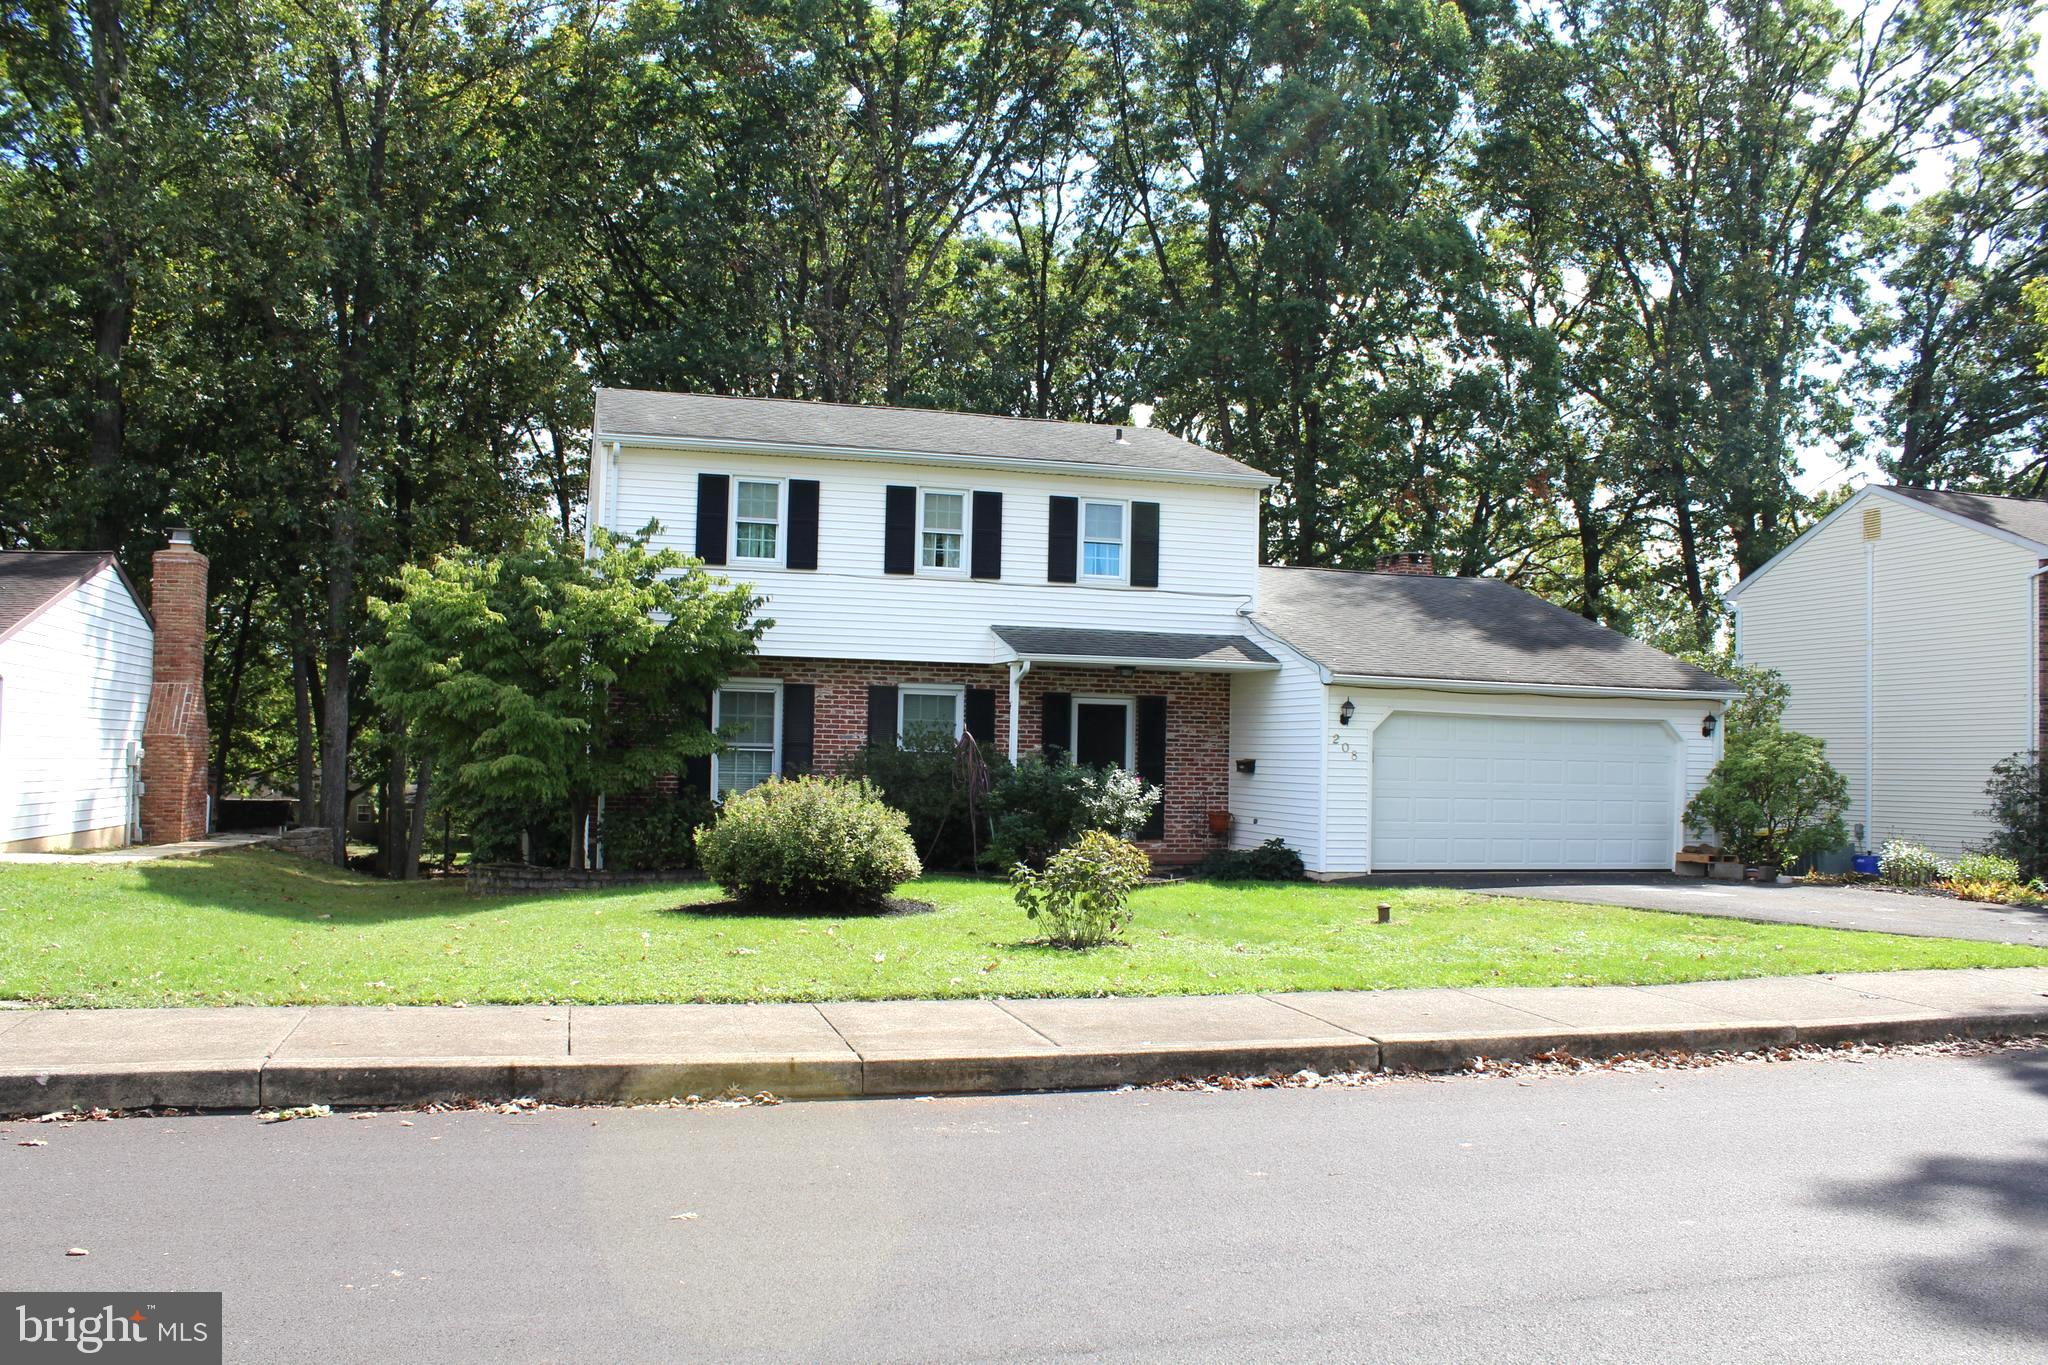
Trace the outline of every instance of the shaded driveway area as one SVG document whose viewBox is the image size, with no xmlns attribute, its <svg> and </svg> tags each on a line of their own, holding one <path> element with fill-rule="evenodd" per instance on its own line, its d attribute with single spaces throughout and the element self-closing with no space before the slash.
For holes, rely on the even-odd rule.
<svg viewBox="0 0 2048 1365">
<path fill-rule="evenodd" d="M 1760 885 L 1709 881 L 1651 874 L 1628 877 L 1523 875 L 1412 878 L 1417 884 L 1443 885 L 1502 895 L 1826 927 L 2048 947 L 2048 911 L 1961 901 L 1944 897 L 1851 886 Z M 1408 882 L 1411 878 L 1360 878 L 1377 885 Z"/>
</svg>

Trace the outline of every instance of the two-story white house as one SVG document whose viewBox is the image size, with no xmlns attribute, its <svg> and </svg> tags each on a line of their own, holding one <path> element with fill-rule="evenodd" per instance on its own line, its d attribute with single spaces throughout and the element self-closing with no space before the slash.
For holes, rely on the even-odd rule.
<svg viewBox="0 0 2048 1365">
<path fill-rule="evenodd" d="M 1190 862 L 1219 847 L 1284 838 L 1320 876 L 1404 869 L 1668 868 L 1682 838 L 1681 808 L 1717 759 L 1725 682 L 1496 580 L 1435 577 L 1425 556 L 1398 556 L 1377 574 L 1260 566 L 1260 507 L 1270 476 L 1160 430 L 876 407 L 600 389 L 593 434 L 590 522 L 626 534 L 658 522 L 657 539 L 762 593 L 772 622 L 754 669 L 718 692 L 713 718 L 727 744 L 690 779 L 719 796 L 780 774 L 836 769 L 861 748 L 930 725 L 970 734 L 1011 757 L 1038 751 L 1126 767 L 1165 792 L 1146 845 L 1162 862 Z"/>
</svg>

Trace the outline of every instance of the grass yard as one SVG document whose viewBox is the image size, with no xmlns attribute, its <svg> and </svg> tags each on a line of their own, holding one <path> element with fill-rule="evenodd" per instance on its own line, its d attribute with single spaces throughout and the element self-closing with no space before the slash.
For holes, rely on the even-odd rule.
<svg viewBox="0 0 2048 1365">
<path fill-rule="evenodd" d="M 0 997 L 76 1007 L 316 1003 L 653 1002 L 1174 994 L 1431 986 L 1649 983 L 1842 970 L 2048 965 L 2048 949 L 1772 925 L 1543 901 L 1510 901 L 1445 890 L 1191 883 L 1142 890 L 1128 944 L 1080 954 L 1032 944 L 1036 930 L 998 882 L 932 877 L 902 892 L 937 905 L 935 913 L 879 918 L 798 918 L 694 913 L 691 905 L 719 899 L 710 885 L 488 900 L 469 897 L 459 883 L 389 884 L 265 851 L 124 865 L 16 865 L 0 869 Z M 1379 899 L 1394 903 L 1394 924 L 1374 923 Z"/>
</svg>

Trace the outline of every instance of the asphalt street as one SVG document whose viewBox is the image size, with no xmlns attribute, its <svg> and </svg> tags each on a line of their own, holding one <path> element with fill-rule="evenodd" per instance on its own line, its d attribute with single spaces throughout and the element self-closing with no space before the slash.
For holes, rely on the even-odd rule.
<svg viewBox="0 0 2048 1365">
<path fill-rule="evenodd" d="M 1356 1090 L 1103 1093 L 795 1104 L 744 1109 L 344 1115 L 265 1125 L 246 1115 L 0 1125 L 0 1284 L 10 1289 L 223 1290 L 229 1359 L 523 1361 L 1107 1359 L 1111 1360 L 2040 1361 L 2048 1349 L 2048 1050 L 1968 1058 L 1914 1055 L 1554 1077 L 1403 1079 Z"/>
</svg>

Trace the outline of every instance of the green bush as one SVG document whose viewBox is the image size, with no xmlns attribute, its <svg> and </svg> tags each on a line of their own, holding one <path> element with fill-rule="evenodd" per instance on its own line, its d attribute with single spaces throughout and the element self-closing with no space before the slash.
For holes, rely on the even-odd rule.
<svg viewBox="0 0 2048 1365">
<path fill-rule="evenodd" d="M 1888 884 L 1901 887 L 1920 887 L 1948 877 L 1951 873 L 1950 865 L 1924 846 L 1911 841 L 1894 839 L 1884 844 L 1880 851 L 1880 878 Z"/>
<path fill-rule="evenodd" d="M 1302 857 L 1279 838 L 1272 838 L 1253 848 L 1225 850 L 1212 854 L 1197 868 L 1197 875 L 1208 879 L 1230 881 L 1299 881 L 1307 878 Z"/>
<path fill-rule="evenodd" d="M 699 830 L 712 822 L 715 811 L 707 797 L 692 789 L 672 795 L 661 795 L 608 811 L 599 832 L 607 868 L 629 871 L 653 871 L 688 868 L 696 864 L 696 837 Z"/>
<path fill-rule="evenodd" d="M 969 810 L 964 764 L 957 743 L 943 734 L 913 733 L 897 745 L 872 745 L 861 748 L 844 775 L 868 779 L 890 804 L 907 815 L 909 832 L 926 867 L 968 868 L 988 856 L 991 840 L 988 805 L 985 792 L 976 817 Z M 978 746 L 993 785 L 1002 782 L 1010 769 L 1007 761 L 987 746 Z"/>
<path fill-rule="evenodd" d="M 922 868 L 907 831 L 907 817 L 884 801 L 874 787 L 864 781 L 805 776 L 791 781 L 772 780 L 726 799 L 717 821 L 696 837 L 701 868 L 734 898 L 793 908 L 871 906 L 880 902 L 901 883 L 921 875 Z"/>
<path fill-rule="evenodd" d="M 1992 804 L 1981 813 L 1991 821 L 1995 830 L 1987 843 L 1987 851 L 2009 858 L 2028 879 L 2048 873 L 2048 791 L 2044 791 L 2039 755 L 2030 751 L 2009 756 L 1995 765 L 1984 791 Z"/>
<path fill-rule="evenodd" d="M 1042 865 L 1054 853 L 1090 831 L 1102 831 L 1124 840 L 1139 832 L 1160 800 L 1162 792 L 1118 768 L 1095 768 L 1030 756 L 1021 761 L 995 784 L 988 799 L 994 832 L 991 853 L 997 866 Z"/>
<path fill-rule="evenodd" d="M 1949 865 L 1945 879 L 1979 883 L 2021 883 L 2022 879 L 2018 863 L 2012 859 L 1993 853 L 1976 852 L 1962 855 Z"/>
<path fill-rule="evenodd" d="M 1090 830 L 1073 845 L 1051 855 L 1041 871 L 1019 864 L 1014 868 L 1011 879 L 1016 900 L 1033 920 L 1044 918 L 1048 925 L 1047 941 L 1059 946 L 1080 948 L 1096 946 L 1114 940 L 1130 920 L 1129 899 L 1150 872 L 1149 860 L 1142 850 L 1105 832 Z"/>
<path fill-rule="evenodd" d="M 1684 813 L 1693 828 L 1715 830 L 1730 852 L 1749 863 L 1784 868 L 1799 859 L 1842 847 L 1849 840 L 1842 816 L 1848 801 L 1847 780 L 1826 761 L 1823 740 L 1766 723 L 1729 735 L 1724 755 Z"/>
</svg>

